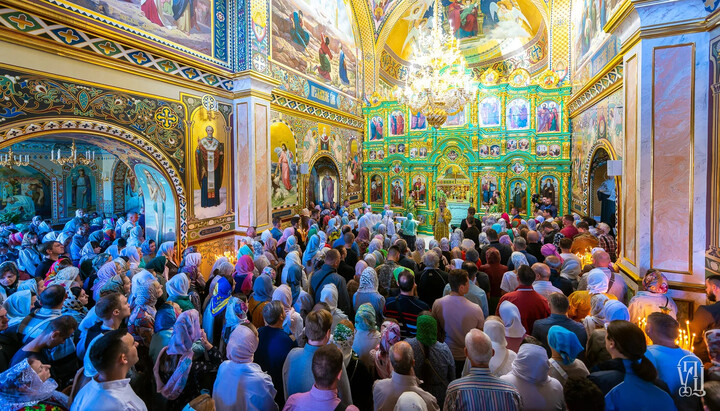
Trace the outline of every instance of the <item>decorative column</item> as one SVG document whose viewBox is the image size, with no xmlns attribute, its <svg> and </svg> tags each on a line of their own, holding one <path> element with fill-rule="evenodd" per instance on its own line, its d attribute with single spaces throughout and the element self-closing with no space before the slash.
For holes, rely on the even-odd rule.
<svg viewBox="0 0 720 411">
<path fill-rule="evenodd" d="M 708 219 L 707 223 L 709 232 L 708 244 L 709 245 L 705 255 L 705 264 L 706 276 L 713 275 L 720 275 L 720 32 L 716 31 L 717 36 L 711 40 L 711 74 L 713 81 L 711 88 L 712 98 L 710 121 L 712 131 L 709 147 L 709 162 Z"/>
<path fill-rule="evenodd" d="M 670 281 L 670 295 L 679 303 L 682 320 L 693 314 L 696 304 L 704 304 L 705 257 L 709 232 L 706 222 L 709 208 L 708 188 L 709 98 L 710 80 L 709 75 L 710 35 L 705 25 L 708 14 L 702 3 L 691 0 L 677 0 L 670 4 L 658 1 L 631 0 L 610 17 L 604 29 L 620 38 L 624 67 L 625 131 L 623 163 L 619 266 L 632 279 L 631 286 L 636 289 L 640 280 L 648 269 L 660 270 Z"/>
<path fill-rule="evenodd" d="M 242 232 L 253 226 L 260 232 L 271 227 L 272 216 L 271 212 L 270 143 L 270 112 L 271 90 L 280 83 L 271 78 L 253 71 L 246 71 L 234 80 L 234 119 L 236 132 L 234 144 L 235 202 L 236 228 Z"/>
</svg>

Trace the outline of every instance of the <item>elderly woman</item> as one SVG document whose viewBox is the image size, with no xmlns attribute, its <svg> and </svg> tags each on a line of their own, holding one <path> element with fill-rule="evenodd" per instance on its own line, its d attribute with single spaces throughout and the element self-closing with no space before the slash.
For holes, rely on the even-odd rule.
<svg viewBox="0 0 720 411">
<path fill-rule="evenodd" d="M 421 315 L 417 317 L 417 336 L 407 340 L 413 350 L 415 376 L 422 381 L 421 387 L 435 396 L 439 404 L 444 402 L 445 396 L 449 382 L 455 379 L 455 365 L 452 354 L 446 343 L 438 341 L 438 326 L 436 321 L 427 311 L 428 315 Z"/>
<path fill-rule="evenodd" d="M 363 270 L 360 276 L 359 285 L 358 289 L 353 296 L 353 308 L 356 312 L 363 303 L 370 303 L 373 307 L 376 313 L 376 323 L 382 323 L 383 318 L 382 314 L 384 310 L 386 299 L 378 292 L 378 277 L 376 271 L 372 268 L 367 267 Z"/>
<path fill-rule="evenodd" d="M 628 307 L 631 321 L 637 324 L 639 319 L 643 319 L 653 312 L 661 312 L 669 315 L 676 319 L 678 310 L 677 306 L 673 299 L 666 295 L 668 291 L 668 282 L 665 276 L 661 272 L 651 269 L 646 272 L 643 281 L 644 291 L 638 291 L 630 301 Z"/>
<path fill-rule="evenodd" d="M 371 304 L 365 303 L 360 306 L 357 311 L 355 317 L 355 324 L 356 330 L 353 345 L 353 349 L 357 354 L 360 360 L 369 367 L 374 366 L 374 361 L 369 352 L 379 344 L 381 337 L 376 324 L 376 314 Z"/>
<path fill-rule="evenodd" d="M 612 262 L 615 262 L 617 259 L 617 244 L 616 240 L 610 233 L 611 229 L 609 225 L 605 223 L 600 223 L 597 225 L 598 241 L 598 246 L 606 251 L 610 256 Z"/>
<path fill-rule="evenodd" d="M 425 240 L 422 238 L 417 238 L 415 242 L 415 249 L 411 254 L 412 258 L 419 267 L 422 262 L 422 256 L 424 255 L 426 248 L 425 244 Z"/>
<path fill-rule="evenodd" d="M 227 348 L 227 360 L 220 365 L 213 389 L 213 399 L 215 403 L 215 409 L 219 411 L 234 410 L 278 410 L 277 405 L 274 400 L 276 393 L 271 377 L 261 369 L 259 365 L 253 362 L 255 352 L 258 347 L 259 341 L 256 329 L 251 325 L 239 325 L 230 336 Z"/>
<path fill-rule="evenodd" d="M 512 364 L 517 356 L 516 352 L 509 349 L 506 337 L 506 329 L 501 318 L 494 316 L 489 316 L 484 323 L 484 331 L 490 338 L 494 352 L 489 364 L 490 371 L 496 376 L 501 376 L 512 372 Z"/>
<path fill-rule="evenodd" d="M 10 296 L 4 301 L 3 306 L 7 310 L 8 324 L 8 328 L 16 328 L 30 313 L 35 301 L 36 296 L 33 296 L 30 290 L 19 290 Z"/>
<path fill-rule="evenodd" d="M 290 287 L 292 296 L 292 306 L 296 312 L 300 313 L 301 317 L 304 318 L 312 309 L 314 305 L 313 297 L 310 294 L 303 290 L 302 283 L 304 274 L 301 267 L 299 265 L 295 265 L 290 268 L 285 283 Z"/>
<path fill-rule="evenodd" d="M 504 273 L 507 272 L 507 266 L 502 264 L 501 263 L 501 255 L 498 249 L 493 247 L 489 247 L 486 252 L 485 258 L 487 259 L 487 263 L 479 267 L 479 271 L 488 274 L 490 284 L 489 305 L 489 311 L 494 312 L 499 300 L 503 294 L 503 291 L 501 287 L 502 281 L 504 277 Z"/>
<path fill-rule="evenodd" d="M 604 328 L 605 322 L 605 311 L 604 309 L 605 305 L 609 300 L 607 296 L 603 294 L 596 294 L 591 297 L 591 312 L 581 321 L 586 331 L 586 334 L 589 338 L 594 330 Z"/>
<path fill-rule="evenodd" d="M 173 327 L 173 333 L 168 345 L 160 351 L 153 370 L 158 393 L 168 400 L 166 404 L 167 409 L 179 409 L 193 399 L 200 395 L 202 390 L 209 390 L 219 367 L 223 360 L 221 353 L 208 340 L 200 325 L 200 315 L 195 309 L 181 313 Z M 195 341 L 200 341 L 202 348 L 196 352 L 194 345 Z"/>
<path fill-rule="evenodd" d="M 235 266 L 235 272 L 234 277 L 235 287 L 234 294 L 244 293 L 247 297 L 251 292 L 253 287 L 253 280 L 255 267 L 252 258 L 246 255 L 242 255 L 238 260 Z"/>
<path fill-rule="evenodd" d="M 550 367 L 549 375 L 557 380 L 564 386 L 568 378 L 575 377 L 585 378 L 589 373 L 583 362 L 576 358 L 584 349 L 576 334 L 560 326 L 556 325 L 551 327 L 548 332 L 548 343 L 551 349 L 552 355 L 549 361 Z"/>
<path fill-rule="evenodd" d="M 545 348 L 531 343 L 522 345 L 512 366 L 512 372 L 499 378 L 514 385 L 520 394 L 524 410 L 536 410 L 540 411 L 555 410 L 561 410 L 565 409 L 562 384 L 556 379 L 549 376 L 549 366 L 547 354 Z"/>
<path fill-rule="evenodd" d="M 519 252 L 513 252 L 511 255 L 511 259 L 514 269 L 513 271 L 508 271 L 504 273 L 500 287 L 503 294 L 514 291 L 519 284 L 517 273 L 518 269 L 523 265 L 529 266 L 527 259 L 523 253 Z"/>
<path fill-rule="evenodd" d="M 509 349 L 513 351 L 517 352 L 526 334 L 526 330 L 522 323 L 520 312 L 516 305 L 509 301 L 504 301 L 499 305 L 498 313 L 505 327 L 505 334 Z"/>
</svg>

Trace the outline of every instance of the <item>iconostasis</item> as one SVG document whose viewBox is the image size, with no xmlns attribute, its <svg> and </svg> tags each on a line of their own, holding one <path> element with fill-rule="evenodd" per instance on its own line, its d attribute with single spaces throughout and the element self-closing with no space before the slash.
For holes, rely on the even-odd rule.
<svg viewBox="0 0 720 411">
<path fill-rule="evenodd" d="M 363 172 L 366 202 L 376 210 L 387 204 L 397 213 L 413 212 L 420 224 L 419 231 L 425 233 L 432 232 L 431 215 L 441 199 L 445 199 L 453 215 L 453 223 L 458 223 L 466 214 L 468 207 L 474 206 L 481 215 L 508 212 L 515 207 L 522 216 L 530 216 L 534 209 L 533 196 L 548 197 L 561 213 L 569 212 L 570 160 L 571 137 L 566 101 L 570 94 L 570 87 L 558 87 L 558 76 L 551 71 L 541 75 L 536 84 L 531 84 L 529 73 L 523 69 L 514 70 L 507 82 L 500 82 L 500 74 L 491 69 L 480 77 L 475 101 L 469 104 L 461 111 L 448 117 L 445 123 L 437 130 L 429 125 L 424 115 L 394 101 L 382 101 L 365 108 L 366 127 L 363 148 Z"/>
</svg>

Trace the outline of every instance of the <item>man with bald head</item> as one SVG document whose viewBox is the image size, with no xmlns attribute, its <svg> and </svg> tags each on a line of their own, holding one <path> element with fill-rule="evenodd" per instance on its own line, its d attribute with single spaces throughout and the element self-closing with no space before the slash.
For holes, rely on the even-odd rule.
<svg viewBox="0 0 720 411">
<path fill-rule="evenodd" d="M 593 253 L 593 266 L 597 269 L 599 269 L 605 273 L 609 280 L 609 285 L 607 293 L 614 295 L 617 299 L 627 305 L 626 293 L 627 295 L 627 287 L 621 275 L 614 272 L 609 268 L 611 264 L 611 260 L 610 256 L 606 251 L 600 250 Z M 587 275 L 584 275 L 579 279 L 578 290 L 587 290 Z"/>
<path fill-rule="evenodd" d="M 449 384 L 443 410 L 450 410 L 490 409 L 507 410 L 521 410 L 521 398 L 519 393 L 513 385 L 492 375 L 489 369 L 489 364 L 494 352 L 490 338 L 482 331 L 478 329 L 472 329 L 465 335 L 465 353 L 471 365 L 468 375 L 454 381 Z"/>
<path fill-rule="evenodd" d="M 424 400 L 428 410 L 435 410 L 439 411 L 440 409 L 434 396 L 420 388 L 414 372 L 414 357 L 412 348 L 406 341 L 400 341 L 392 346 L 389 353 L 391 362 L 393 369 L 391 378 L 376 381 L 373 386 L 373 393 L 374 409 L 378 411 L 393 411 L 397 402 L 399 397 L 405 392 L 413 392 L 417 394 Z"/>
<path fill-rule="evenodd" d="M 528 253 L 532 255 L 536 258 L 538 262 L 543 262 L 546 257 L 542 255 L 541 250 L 542 245 L 540 242 L 540 234 L 536 231 L 529 231 L 527 234 L 527 245 L 526 249 Z"/>
</svg>

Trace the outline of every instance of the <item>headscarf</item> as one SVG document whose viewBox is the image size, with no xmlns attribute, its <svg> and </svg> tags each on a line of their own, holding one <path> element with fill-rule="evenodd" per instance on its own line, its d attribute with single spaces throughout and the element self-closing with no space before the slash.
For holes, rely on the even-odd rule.
<svg viewBox="0 0 720 411">
<path fill-rule="evenodd" d="M 370 240 L 370 232 L 368 227 L 360 227 L 358 230 L 358 236 L 356 239 L 357 242 L 369 242 Z"/>
<path fill-rule="evenodd" d="M 313 235 L 308 242 L 307 247 L 303 255 L 302 260 L 303 265 L 308 266 L 308 264 L 316 254 L 320 248 L 320 237 L 317 235 Z"/>
<path fill-rule="evenodd" d="M 188 297 L 188 293 L 190 285 L 190 282 L 188 278 L 185 273 L 179 273 L 171 278 L 166 284 L 166 290 L 169 298 L 180 297 Z"/>
<path fill-rule="evenodd" d="M 619 320 L 630 321 L 630 317 L 628 309 L 622 302 L 615 300 L 610 300 L 605 303 L 604 308 L 604 312 L 605 322 L 609 323 L 615 320 Z"/>
<path fill-rule="evenodd" d="M 239 259 L 243 256 L 248 256 L 252 258 L 253 256 L 253 251 L 247 244 L 243 244 L 238 250 L 237 257 Z"/>
<path fill-rule="evenodd" d="M 579 340 L 576 334 L 563 327 L 556 325 L 549 328 L 547 337 L 549 346 L 560 354 L 564 365 L 571 365 L 577 357 L 584 349 Z"/>
<path fill-rule="evenodd" d="M 31 293 L 35 295 L 39 295 L 37 282 L 35 278 L 21 282 L 18 286 L 17 291 L 26 290 L 30 291 Z"/>
<path fill-rule="evenodd" d="M 449 252 L 450 250 L 450 244 L 448 239 L 446 238 L 442 238 L 440 241 L 440 247 L 443 252 Z"/>
<path fill-rule="evenodd" d="M 163 242 L 157 249 L 156 256 L 164 256 L 168 258 L 169 260 L 173 260 L 174 259 L 174 255 L 172 255 L 171 251 L 173 251 L 176 244 L 172 241 L 166 241 L 168 242 Z"/>
<path fill-rule="evenodd" d="M 293 227 L 289 227 L 285 229 L 284 230 L 281 237 L 278 241 L 278 245 L 280 245 L 287 241 L 288 238 L 294 235 L 295 231 Z"/>
<path fill-rule="evenodd" d="M 53 281 L 55 276 L 57 275 L 58 271 L 62 269 L 61 267 L 64 263 L 63 259 L 61 258 L 53 263 L 50 268 L 46 274 L 45 278 L 45 282 L 44 284 L 46 287 Z"/>
<path fill-rule="evenodd" d="M 184 259 L 184 268 L 195 267 L 199 267 L 200 263 L 201 265 L 202 256 L 200 253 L 194 252 L 195 253 L 190 253 L 185 256 Z M 252 252 L 251 255 L 252 257 Z"/>
<path fill-rule="evenodd" d="M 286 284 L 290 287 L 292 294 L 292 304 L 295 304 L 302 290 L 301 288 L 302 284 L 302 268 L 297 265 L 292 265 L 288 270 L 288 274 L 286 280 Z"/>
<path fill-rule="evenodd" d="M 378 277 L 376 271 L 372 268 L 368 267 L 362 271 L 359 282 L 357 293 L 377 293 L 379 285 Z"/>
<path fill-rule="evenodd" d="M 258 302 L 265 302 L 271 300 L 273 291 L 272 280 L 269 275 L 259 275 L 255 280 L 253 286 L 253 299 Z"/>
<path fill-rule="evenodd" d="M 63 301 L 63 312 L 67 312 L 74 311 L 84 315 L 87 314 L 88 310 L 83 304 L 82 305 L 72 291 L 68 290 L 67 294 L 67 298 Z"/>
<path fill-rule="evenodd" d="M 9 320 L 8 326 L 11 327 L 22 322 L 30 313 L 32 308 L 32 293 L 28 290 L 18 290 L 7 298 L 3 303 L 4 308 L 6 309 Z M 34 282 L 36 280 L 30 280 Z"/>
<path fill-rule="evenodd" d="M 363 260 L 359 260 L 356 264 L 355 269 L 355 276 L 360 277 L 365 269 L 369 267 L 367 262 Z"/>
<path fill-rule="evenodd" d="M 129 262 L 132 268 L 134 266 L 136 267 L 140 263 L 140 259 L 137 247 L 133 246 L 128 246 L 120 252 L 120 256 L 129 258 Z"/>
<path fill-rule="evenodd" d="M 335 314 L 338 309 L 338 290 L 335 284 L 329 283 L 324 285 L 321 291 L 320 296 L 320 301 L 327 303 L 330 308 L 331 313 Z"/>
<path fill-rule="evenodd" d="M 479 246 L 489 245 L 490 243 L 485 232 L 483 232 L 479 234 L 478 241 Z"/>
<path fill-rule="evenodd" d="M 509 225 L 510 223 L 510 219 L 508 214 L 506 213 L 502 213 L 501 218 L 503 220 Z"/>
<path fill-rule="evenodd" d="M 401 331 L 399 326 L 396 322 L 384 321 L 381 327 L 381 339 L 378 347 L 379 348 L 370 353 L 374 356 L 375 367 L 378 374 L 381 379 L 390 378 L 393 370 L 389 355 L 390 349 L 393 345 L 401 340 Z"/>
<path fill-rule="evenodd" d="M 230 336 L 227 346 L 227 355 L 228 359 L 236 363 L 244 364 L 253 362 L 254 354 L 258 347 L 259 342 L 258 337 L 249 327 L 243 326 L 237 326 Z"/>
<path fill-rule="evenodd" d="M 364 260 L 368 266 L 368 267 L 373 268 L 375 268 L 377 265 L 376 258 L 374 254 L 373 253 L 369 253 L 365 255 Z"/>
<path fill-rule="evenodd" d="M 433 346 L 437 341 L 437 322 L 433 316 L 427 315 L 421 315 L 417 317 L 417 332 L 416 337 L 418 341 L 422 344 L 426 346 Z"/>
<path fill-rule="evenodd" d="M 157 256 L 148 262 L 145 267 L 146 270 L 151 270 L 159 276 L 163 274 L 165 270 L 167 262 L 167 258 L 163 256 Z"/>
<path fill-rule="evenodd" d="M 537 227 L 537 221 L 534 219 L 530 219 L 527 221 L 527 225 L 530 231 L 536 231 Z"/>
<path fill-rule="evenodd" d="M 153 254 L 150 247 L 150 241 L 153 241 L 150 239 L 146 239 L 141 245 L 141 251 L 143 252 L 144 256 L 149 256 Z"/>
<path fill-rule="evenodd" d="M 223 310 L 228 303 L 231 297 L 232 292 L 232 288 L 230 284 L 226 278 L 220 276 L 220 278 L 215 286 L 210 302 L 210 307 L 212 316 L 215 317 Z"/>
<path fill-rule="evenodd" d="M 552 256 L 553 255 L 557 257 L 562 261 L 563 261 L 562 257 L 560 255 L 557 251 L 557 249 L 555 245 L 551 244 L 546 244 L 541 247 L 541 254 L 546 257 L 548 256 Z"/>
<path fill-rule="evenodd" d="M 643 286 L 646 291 L 657 294 L 666 294 L 668 290 L 668 283 L 667 279 L 661 272 L 653 270 L 647 273 L 643 279 Z"/>
<path fill-rule="evenodd" d="M 521 338 L 527 333 L 522 323 L 520 313 L 518 307 L 511 302 L 506 300 L 501 303 L 499 307 L 498 312 L 505 326 L 505 336 L 511 338 Z"/>
<path fill-rule="evenodd" d="M 30 365 L 27 359 L 24 359 L 7 370 L 0 375 L 0 409 L 13 410 L 22 409 L 33 406 L 39 402 L 47 399 L 55 395 L 58 385 L 51 377 L 43 382 L 38 375 Z"/>
<path fill-rule="evenodd" d="M 516 377 L 534 384 L 541 384 L 548 380 L 549 365 L 547 353 L 544 347 L 534 344 L 522 344 L 518 350 L 518 354 L 512 365 L 513 373 Z"/>
<path fill-rule="evenodd" d="M 376 315 L 375 311 L 370 303 L 363 303 L 358 309 L 355 316 L 355 325 L 357 330 L 370 332 L 371 331 L 377 331 L 376 319 Z"/>
<path fill-rule="evenodd" d="M 156 313 L 155 305 L 159 296 L 157 292 L 157 288 L 153 285 L 156 281 L 153 275 L 151 280 L 138 281 L 138 287 L 135 287 L 136 283 L 133 283 L 132 293 L 133 295 L 132 302 L 133 310 L 128 320 L 128 324 L 133 323 L 140 311 L 144 310 L 154 317 Z M 146 273 L 152 277 L 152 274 L 146 271 L 134 275 L 133 280 L 141 274 Z"/>
<path fill-rule="evenodd" d="M 68 290 L 78 276 L 80 271 L 77 267 L 69 266 L 62 269 L 54 276 L 52 280 L 47 283 L 46 286 L 57 285 L 61 285 Z"/>
<path fill-rule="evenodd" d="M 605 305 L 609 299 L 605 294 L 594 294 L 591 298 L 591 310 L 589 315 L 584 318 L 582 322 L 585 327 L 587 335 L 590 336 L 590 335 L 594 329 L 602 327 L 605 323 L 605 311 L 604 309 Z"/>
<path fill-rule="evenodd" d="M 703 336 L 707 347 L 711 364 L 708 370 L 711 375 L 720 373 L 720 329 L 712 329 L 705 332 Z"/>
<path fill-rule="evenodd" d="M 510 246 L 512 246 L 512 241 L 510 237 L 511 236 L 506 236 L 504 235 L 499 238 L 499 242 L 500 244 L 504 244 Z"/>
<path fill-rule="evenodd" d="M 96 255 L 94 251 L 92 242 L 88 241 L 82 248 L 80 253 L 81 257 L 81 261 L 88 260 L 88 259 L 92 260 Z"/>
<path fill-rule="evenodd" d="M 124 282 L 123 278 L 119 275 L 115 275 L 102 286 L 99 290 L 98 295 L 102 295 L 106 293 L 112 292 L 116 292 L 124 295 Z"/>
<path fill-rule="evenodd" d="M 577 278 L 581 273 L 582 269 L 581 264 L 577 259 L 572 258 L 568 258 L 563 261 L 560 269 L 560 273 L 571 278 Z"/>
<path fill-rule="evenodd" d="M 609 285 L 609 280 L 606 274 L 601 270 L 596 268 L 585 274 L 588 276 L 587 281 L 587 291 L 591 294 L 600 294 L 607 293 Z"/>
<path fill-rule="evenodd" d="M 491 319 L 484 323 L 483 331 L 487 334 L 491 341 L 494 353 L 489 363 L 490 370 L 497 376 L 503 375 L 510 371 L 509 366 L 512 364 L 506 363 L 506 359 L 509 355 L 511 362 L 515 357 L 515 353 L 511 352 L 507 347 L 506 332 L 505 326 L 502 322 Z"/>
<path fill-rule="evenodd" d="M 523 265 L 529 266 L 529 263 L 526 257 L 523 253 L 519 252 L 516 251 L 511 254 L 511 260 L 516 271 Z"/>
<path fill-rule="evenodd" d="M 401 228 L 404 235 L 411 236 L 416 235 L 417 226 L 417 222 L 414 218 L 413 213 L 407 213 L 406 218 L 401 224 Z"/>
<path fill-rule="evenodd" d="M 337 325 L 333 333 L 333 343 L 337 346 L 343 354 L 344 363 L 347 365 L 351 359 L 352 353 L 352 347 L 354 340 L 354 329 L 351 328 L 352 324 L 348 322 L 349 326 L 342 322 Z"/>
<path fill-rule="evenodd" d="M 229 337 L 238 325 L 250 323 L 247 317 L 247 304 L 239 298 L 234 297 L 230 297 L 225 310 L 225 323 L 222 334 L 223 341 L 228 341 Z"/>
<path fill-rule="evenodd" d="M 105 251 L 107 253 L 114 259 L 119 257 L 118 245 L 114 244 L 110 245 Z"/>
<path fill-rule="evenodd" d="M 235 266 L 235 292 L 241 291 L 243 293 L 247 295 L 252 291 L 252 282 L 254 267 L 254 263 L 251 257 L 243 254 L 238 260 Z"/>
<path fill-rule="evenodd" d="M 177 366 L 167 382 L 164 384 L 159 375 L 159 370 L 160 360 L 155 363 L 154 371 L 157 387 L 157 391 L 169 400 L 174 400 L 180 396 L 186 385 L 191 368 L 194 353 L 192 348 L 195 341 L 199 340 L 202 336 L 200 324 L 200 317 L 198 311 L 193 309 L 184 312 L 179 315 L 173 327 L 173 333 L 165 352 L 169 355 L 179 355 L 180 357 Z"/>
<path fill-rule="evenodd" d="M 458 247 L 458 249 L 463 238 L 463 235 L 462 230 L 458 229 L 454 230 L 450 236 L 450 245 L 451 249 Z"/>
<path fill-rule="evenodd" d="M 373 252 L 373 254 L 375 257 L 376 262 L 376 266 L 379 266 L 385 263 L 385 259 L 383 251 L 379 250 L 377 250 Z"/>
<path fill-rule="evenodd" d="M 97 278 L 92 288 L 94 300 L 99 302 L 100 296 L 100 292 L 104 285 L 117 274 L 117 268 L 114 262 L 111 261 L 104 264 L 98 269 L 97 274 Z"/>
</svg>

